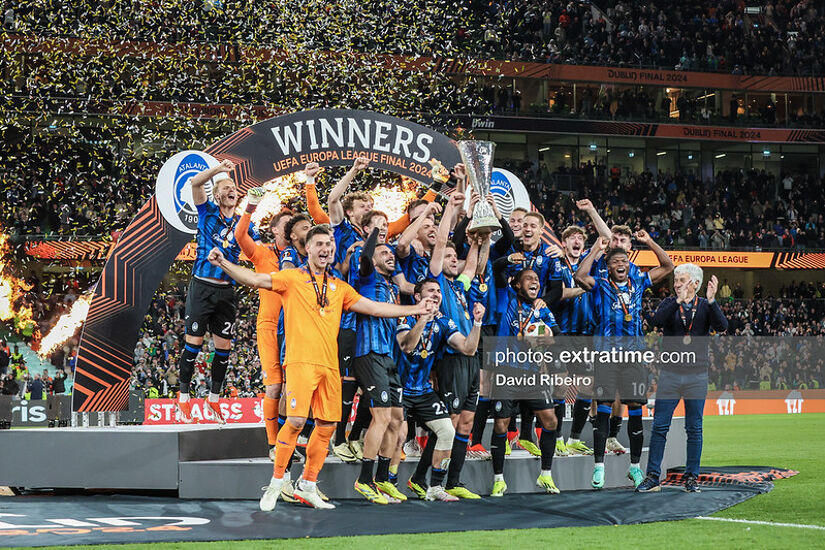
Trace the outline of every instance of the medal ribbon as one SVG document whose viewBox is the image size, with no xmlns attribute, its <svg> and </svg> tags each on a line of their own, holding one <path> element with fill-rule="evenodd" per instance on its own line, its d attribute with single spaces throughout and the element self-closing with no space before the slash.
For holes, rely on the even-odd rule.
<svg viewBox="0 0 825 550">
<path fill-rule="evenodd" d="M 685 335 L 689 334 L 692 328 L 695 317 L 698 300 L 698 296 L 694 296 L 691 319 L 689 327 L 687 324 L 685 312 L 684 308 L 684 304 L 680 304 L 680 315 L 681 321 L 685 330 Z"/>
<path fill-rule="evenodd" d="M 314 276 L 309 268 L 307 268 L 307 272 L 310 277 L 315 291 L 317 304 L 322 308 L 328 305 L 328 301 L 326 297 L 328 285 L 328 275 L 326 270 L 324 271 L 323 284 L 322 290 L 319 291 L 319 288 L 316 280 Z"/>
<path fill-rule="evenodd" d="M 429 329 L 425 336 L 423 332 L 420 340 L 421 351 L 427 351 L 430 343 L 434 328 L 435 320 L 433 319 L 430 323 Z"/>
<path fill-rule="evenodd" d="M 525 319 L 523 315 L 523 305 L 521 301 L 517 299 L 518 309 L 518 321 L 519 327 L 518 334 L 523 337 L 523 332 L 530 320 L 534 313 L 534 310 L 531 308 L 529 313 Z"/>
<path fill-rule="evenodd" d="M 228 225 L 222 214 L 219 213 L 219 218 L 223 226 L 227 229 L 227 233 L 222 242 L 223 249 L 229 247 L 229 235 L 234 232 L 234 228 L 239 218 L 234 214 Z"/>
<path fill-rule="evenodd" d="M 609 282 L 615 290 L 618 301 L 622 309 L 625 316 L 630 315 L 627 306 L 621 298 L 622 293 L 619 289 L 617 283 L 616 285 L 611 279 Z M 628 288 L 628 293 L 632 295 L 632 286 L 629 278 L 627 282 Z"/>
</svg>

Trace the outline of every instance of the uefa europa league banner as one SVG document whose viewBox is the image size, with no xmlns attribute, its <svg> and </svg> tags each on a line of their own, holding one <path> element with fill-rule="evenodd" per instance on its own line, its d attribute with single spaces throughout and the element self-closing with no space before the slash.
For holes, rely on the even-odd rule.
<svg viewBox="0 0 825 550">
<path fill-rule="evenodd" d="M 461 161 L 454 142 L 444 135 L 414 123 L 374 112 L 346 110 L 315 110 L 276 117 L 243 129 L 219 141 L 204 152 L 188 151 L 175 155 L 164 165 L 157 179 L 156 195 L 144 204 L 118 241 L 107 261 L 96 287 L 80 340 L 75 377 L 73 409 L 77 411 L 118 411 L 127 409 L 129 384 L 138 332 L 156 290 L 178 254 L 191 239 L 197 228 L 197 217 L 188 183 L 191 176 L 223 159 L 231 159 L 237 166 L 232 176 L 242 192 L 269 180 L 301 170 L 307 162 L 317 162 L 323 166 L 349 166 L 357 156 L 369 156 L 372 167 L 382 169 L 423 182 L 430 182 L 430 160 L 435 159 L 448 168 Z"/>
<path fill-rule="evenodd" d="M 430 161 L 437 160 L 449 169 L 461 160 L 455 142 L 439 133 L 417 124 L 375 112 L 346 110 L 314 110 L 276 117 L 238 131 L 202 151 L 186 151 L 175 154 L 164 164 L 157 178 L 155 195 L 141 209 L 121 236 L 107 260 L 96 287 L 80 340 L 75 377 L 73 409 L 77 411 L 126 411 L 134 350 L 139 330 L 154 294 L 173 261 L 197 231 L 197 216 L 188 182 L 193 175 L 227 158 L 235 163 L 233 178 L 242 192 L 276 178 L 302 170 L 307 162 L 317 162 L 322 166 L 350 166 L 357 156 L 368 156 L 371 161 L 370 167 L 386 170 L 428 184 L 432 183 Z M 504 170 L 493 173 L 491 190 L 506 217 L 516 205 L 530 209 L 527 192 L 516 176 Z"/>
</svg>

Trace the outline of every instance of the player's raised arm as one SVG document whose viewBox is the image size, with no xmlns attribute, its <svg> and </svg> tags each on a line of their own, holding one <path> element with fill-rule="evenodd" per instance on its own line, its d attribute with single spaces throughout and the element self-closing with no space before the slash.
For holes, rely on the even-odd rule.
<svg viewBox="0 0 825 550">
<path fill-rule="evenodd" d="M 205 183 L 218 174 L 223 173 L 231 173 L 235 167 L 234 163 L 230 160 L 224 160 L 218 165 L 198 173 L 190 178 L 190 183 L 192 191 L 194 204 L 197 206 L 205 203 L 208 199 L 206 192 L 204 188 Z"/>
<path fill-rule="evenodd" d="M 582 261 L 574 276 L 574 279 L 578 285 L 586 291 L 590 290 L 595 286 L 596 281 L 590 274 L 593 264 L 597 255 L 600 256 L 605 252 L 609 243 L 608 239 L 604 237 L 599 237 L 592 247 L 591 252 Z"/>
<path fill-rule="evenodd" d="M 331 222 L 326 212 L 321 207 L 317 192 L 315 178 L 323 169 L 319 167 L 318 163 L 312 162 L 305 165 L 305 171 L 306 179 L 304 187 L 307 210 L 316 225 L 321 224 L 327 224 Z"/>
<path fill-rule="evenodd" d="M 412 223 L 407 226 L 403 231 L 397 243 L 396 253 L 399 258 L 406 258 L 410 253 L 410 249 L 412 242 L 416 239 L 418 232 L 426 219 L 430 214 L 434 215 L 442 210 L 440 205 L 435 202 L 430 202 L 425 211 Z"/>
<path fill-rule="evenodd" d="M 652 284 L 656 284 L 674 271 L 674 265 L 668 254 L 661 248 L 646 231 L 642 230 L 636 233 L 636 239 L 650 248 L 654 252 L 660 265 L 650 270 L 648 273 Z"/>
<path fill-rule="evenodd" d="M 463 204 L 464 196 L 462 193 L 456 191 L 451 197 L 446 207 L 443 212 L 442 217 L 437 230 L 435 247 L 433 249 L 430 261 L 430 272 L 434 277 L 440 275 L 443 269 L 444 257 L 447 243 L 449 239 L 449 234 L 452 224 L 452 219 L 457 211 L 460 204 Z"/>
<path fill-rule="evenodd" d="M 272 275 L 265 273 L 258 273 L 246 268 L 230 262 L 226 259 L 220 249 L 216 248 L 212 249 L 207 259 L 213 265 L 220 267 L 233 279 L 240 284 L 254 288 L 260 288 L 272 290 Z"/>
<path fill-rule="evenodd" d="M 330 192 L 328 199 L 328 210 L 331 225 L 335 226 L 339 224 L 344 220 L 345 214 L 341 200 L 346 192 L 349 185 L 360 172 L 368 167 L 370 160 L 365 157 L 360 157 L 354 160 L 353 166 L 350 169 L 336 184 Z"/>
<path fill-rule="evenodd" d="M 600 215 L 591 201 L 587 198 L 576 201 L 576 206 L 581 210 L 588 214 L 598 233 L 602 237 L 610 239 L 612 235 L 611 231 Z"/>
<path fill-rule="evenodd" d="M 238 222 L 237 226 L 234 231 L 235 238 L 242 251 L 250 260 L 254 257 L 257 247 L 262 245 L 257 244 L 249 234 L 249 228 L 251 221 L 251 215 L 256 210 L 257 206 L 266 194 L 266 190 L 262 187 L 257 187 L 249 190 L 246 210 Z"/>
</svg>

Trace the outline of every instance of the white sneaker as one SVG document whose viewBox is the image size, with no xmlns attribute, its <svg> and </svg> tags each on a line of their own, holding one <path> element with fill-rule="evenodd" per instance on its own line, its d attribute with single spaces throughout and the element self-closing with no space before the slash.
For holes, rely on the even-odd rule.
<svg viewBox="0 0 825 550">
<path fill-rule="evenodd" d="M 615 454 L 625 454 L 628 450 L 618 441 L 617 437 L 607 438 L 605 450 L 609 452 L 613 452 Z"/>
<path fill-rule="evenodd" d="M 294 485 L 291 479 L 291 474 L 287 471 L 284 476 L 284 481 L 280 492 L 280 496 L 283 501 L 290 503 L 295 503 L 299 501 L 294 497 Z"/>
<path fill-rule="evenodd" d="M 459 500 L 459 498 L 447 493 L 443 486 L 432 486 L 427 489 L 425 499 L 427 501 L 435 501 L 454 502 Z"/>
<path fill-rule="evenodd" d="M 407 457 L 421 457 L 422 451 L 415 438 L 414 438 L 409 441 L 405 442 L 403 446 L 403 451 Z"/>
<path fill-rule="evenodd" d="M 332 504 L 324 501 L 318 493 L 315 485 L 307 486 L 306 482 L 299 482 L 295 488 L 294 497 L 301 502 L 311 507 L 318 509 L 333 509 L 336 507 Z"/>
<path fill-rule="evenodd" d="M 260 510 L 265 511 L 272 511 L 275 509 L 278 497 L 280 494 L 284 483 L 284 479 L 277 479 L 272 477 L 268 486 L 262 487 L 264 493 L 260 500 Z"/>
</svg>

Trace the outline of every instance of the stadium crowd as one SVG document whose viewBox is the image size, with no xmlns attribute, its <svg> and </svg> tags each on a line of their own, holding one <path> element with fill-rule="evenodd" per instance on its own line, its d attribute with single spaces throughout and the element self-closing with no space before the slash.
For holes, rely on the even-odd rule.
<svg viewBox="0 0 825 550">
<path fill-rule="evenodd" d="M 649 227 L 655 240 L 664 246 L 709 249 L 825 249 L 825 210 L 821 196 L 822 179 L 805 174 L 783 174 L 779 177 L 764 171 L 726 170 L 718 173 L 712 181 L 703 181 L 691 172 L 635 173 L 599 162 L 587 162 L 574 169 L 549 167 L 542 163 L 500 161 L 499 165 L 512 169 L 530 190 L 534 201 L 553 227 L 563 228 L 569 223 L 580 223 L 573 200 L 556 189 L 555 176 L 563 175 L 575 177 L 577 194 L 606 205 L 605 218 L 612 223 L 625 223 L 634 228 Z M 2 172 L 8 199 L 17 206 L 0 212 L 0 223 L 10 234 L 110 235 L 124 228 L 153 191 L 151 183 L 164 160 L 164 156 L 117 154 L 61 135 L 23 139 L 7 146 L 6 158 L 16 163 L 18 170 Z M 360 189 L 369 189 L 381 181 L 381 175 L 364 179 L 358 184 Z"/>
<path fill-rule="evenodd" d="M 316 0 L 296 5 L 282 0 L 263 3 L 237 4 L 214 0 L 157 3 L 147 0 L 31 4 L 14 0 L 3 1 L 3 29 L 8 33 L 42 36 L 71 36 L 93 38 L 116 36 L 124 40 L 159 42 L 220 41 L 344 51 L 414 55 L 458 55 L 538 62 L 656 67 L 665 69 L 719 71 L 738 74 L 821 74 L 822 62 L 818 55 L 823 39 L 823 7 L 812 0 L 771 0 L 759 14 L 745 14 L 745 2 L 734 0 L 705 0 L 678 5 L 662 0 L 641 3 L 612 0 L 589 2 L 574 0 L 531 0 L 523 2 L 474 1 L 458 4 L 441 0 L 402 2 L 387 0 L 320 2 Z M 403 27 L 386 23 L 400 20 L 407 22 Z"/>
</svg>

